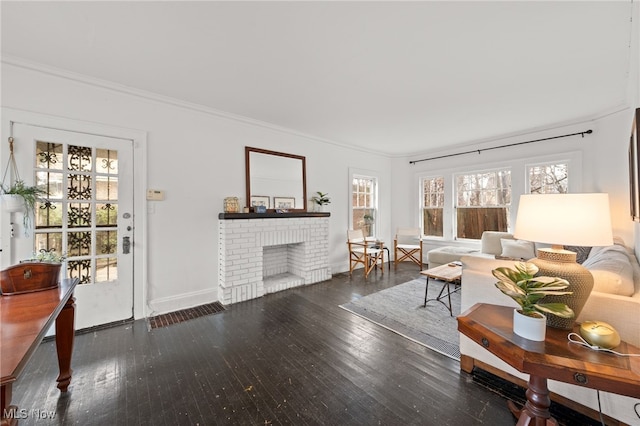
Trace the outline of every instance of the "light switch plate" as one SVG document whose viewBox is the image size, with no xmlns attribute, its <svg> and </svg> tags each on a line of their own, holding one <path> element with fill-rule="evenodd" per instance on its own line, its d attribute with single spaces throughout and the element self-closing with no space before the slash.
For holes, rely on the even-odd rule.
<svg viewBox="0 0 640 426">
<path fill-rule="evenodd" d="M 166 198 L 165 197 L 164 191 L 158 190 L 154 190 L 150 189 L 148 190 L 147 191 L 147 200 L 158 201 L 162 201 Z"/>
</svg>

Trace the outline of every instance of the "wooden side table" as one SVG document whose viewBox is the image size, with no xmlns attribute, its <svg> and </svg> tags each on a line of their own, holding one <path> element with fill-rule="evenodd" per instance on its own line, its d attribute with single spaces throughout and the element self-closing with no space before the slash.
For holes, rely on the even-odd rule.
<svg viewBox="0 0 640 426">
<path fill-rule="evenodd" d="M 12 385 L 18 378 L 50 327 L 55 321 L 56 339 L 59 373 L 57 380 L 60 391 L 66 392 L 71 381 L 71 359 L 74 337 L 75 300 L 73 293 L 79 278 L 63 279 L 59 286 L 53 289 L 21 294 L 0 296 L 0 322 L 2 329 L 0 336 L 0 352 L 3 359 L 0 363 L 1 381 L 0 426 L 17 425 L 16 406 L 11 405 Z"/>
<path fill-rule="evenodd" d="M 452 284 L 456 285 L 460 284 L 462 273 L 462 269 L 461 265 L 446 264 L 437 267 L 421 271 L 420 274 L 426 276 L 424 306 L 426 309 L 427 302 L 432 301 L 438 301 L 448 308 L 451 316 L 453 316 L 451 302 L 451 295 L 452 291 L 449 289 L 449 285 Z M 429 279 L 433 279 L 443 281 L 444 283 L 437 297 L 428 300 L 428 295 Z M 448 306 L 442 299 L 446 296 L 448 299 Z M 446 288 L 447 292 L 445 294 L 444 292 Z M 455 288 L 453 292 L 458 291 Z"/>
<path fill-rule="evenodd" d="M 523 409 L 518 409 L 511 401 L 509 405 L 511 410 L 519 419 L 517 425 L 557 425 L 556 420 L 552 418 L 549 412 L 550 401 L 547 383 L 548 378 L 576 385 L 633 397 L 640 398 L 640 357 L 624 357 L 609 353 L 596 351 L 567 341 L 569 331 L 547 327 L 546 341 L 538 342 L 525 339 L 513 333 L 513 307 L 485 304 L 476 304 L 458 317 L 458 330 L 519 371 L 530 375 L 526 393 L 527 401 Z M 615 350 L 620 353 L 640 354 L 640 349 L 623 341 Z M 573 330 L 578 333 L 578 325 Z"/>
<path fill-rule="evenodd" d="M 387 252 L 388 267 L 390 272 L 391 263 L 390 254 L 389 248 L 385 246 L 384 241 L 383 241 L 376 239 L 369 239 L 365 238 L 365 241 L 370 244 L 369 247 L 385 251 Z M 382 258 L 382 263 L 384 263 L 384 254 Z M 383 270 L 383 265 L 381 267 Z"/>
</svg>

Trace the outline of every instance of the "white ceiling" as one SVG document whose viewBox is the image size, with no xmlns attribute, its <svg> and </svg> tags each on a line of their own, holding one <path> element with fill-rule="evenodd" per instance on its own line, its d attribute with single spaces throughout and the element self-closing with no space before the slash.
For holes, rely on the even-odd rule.
<svg viewBox="0 0 640 426">
<path fill-rule="evenodd" d="M 356 146 L 391 155 L 410 154 L 592 118 L 625 105 L 629 94 L 631 1 L 610 2 L 201 2 L 1 2 L 3 58 L 19 58 L 280 126 L 340 144 Z"/>
</svg>

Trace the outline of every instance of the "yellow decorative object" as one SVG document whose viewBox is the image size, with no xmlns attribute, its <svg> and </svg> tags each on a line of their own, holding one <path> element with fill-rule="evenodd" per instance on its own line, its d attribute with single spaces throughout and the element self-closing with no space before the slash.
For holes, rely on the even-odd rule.
<svg viewBox="0 0 640 426">
<path fill-rule="evenodd" d="M 580 327 L 580 334 L 590 345 L 594 345 L 601 348 L 610 349 L 617 347 L 620 344 L 621 340 L 619 333 L 609 324 L 601 321 L 584 321 Z"/>
<path fill-rule="evenodd" d="M 227 213 L 238 213 L 239 211 L 239 205 L 238 198 L 236 197 L 226 197 L 224 200 L 224 212 Z"/>
</svg>

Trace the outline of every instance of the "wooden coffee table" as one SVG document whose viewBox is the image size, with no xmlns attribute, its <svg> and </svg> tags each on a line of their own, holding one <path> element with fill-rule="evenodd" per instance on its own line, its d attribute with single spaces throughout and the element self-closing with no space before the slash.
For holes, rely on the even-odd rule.
<svg viewBox="0 0 640 426">
<path fill-rule="evenodd" d="M 450 263 L 433 268 L 421 271 L 420 274 L 426 276 L 426 282 L 424 304 L 425 309 L 428 301 L 438 301 L 448 308 L 451 316 L 453 316 L 451 302 L 451 294 L 459 290 L 459 286 L 461 282 L 462 270 L 462 266 L 456 263 Z M 428 297 L 429 278 L 444 282 L 444 283 L 437 297 L 430 299 Z M 446 296 L 448 300 L 448 304 L 442 300 Z M 455 289 L 451 290 L 449 286 L 453 284 Z"/>
<path fill-rule="evenodd" d="M 510 402 L 509 406 L 514 415 L 519 417 L 517 425 L 558 425 L 557 421 L 551 417 L 549 410 L 550 401 L 547 378 L 575 385 L 605 391 L 636 398 L 640 397 L 640 357 L 626 357 L 599 351 L 568 342 L 568 335 L 570 331 L 547 327 L 545 341 L 538 342 L 523 338 L 513 333 L 513 307 L 485 304 L 480 303 L 473 306 L 457 318 L 459 331 L 520 372 L 529 374 L 526 405 L 520 409 Z M 620 353 L 630 354 L 640 354 L 640 349 L 623 341 L 615 350 Z M 576 325 L 573 331 L 578 332 L 580 327 Z"/>
</svg>

